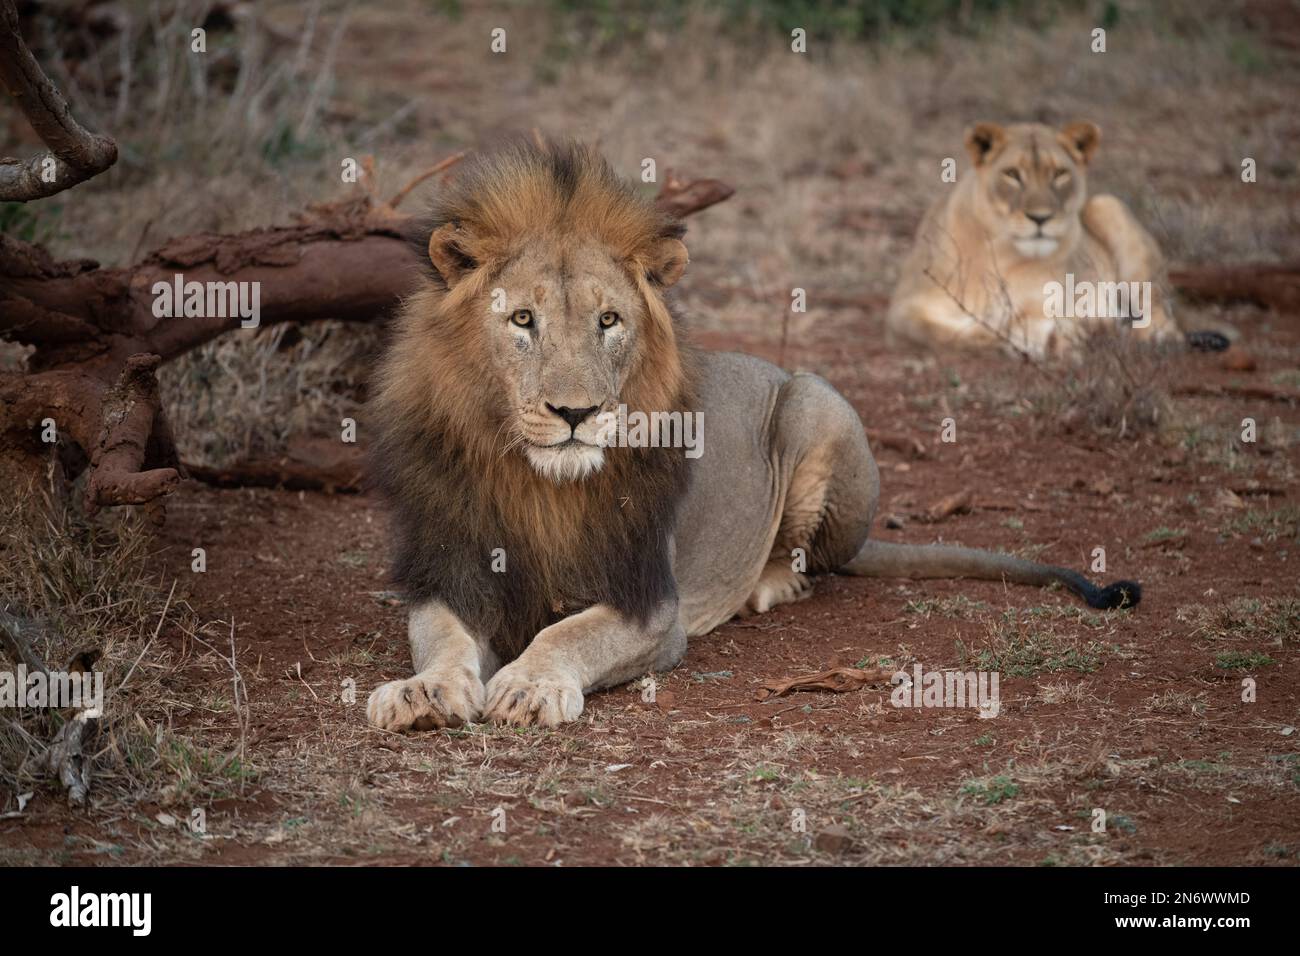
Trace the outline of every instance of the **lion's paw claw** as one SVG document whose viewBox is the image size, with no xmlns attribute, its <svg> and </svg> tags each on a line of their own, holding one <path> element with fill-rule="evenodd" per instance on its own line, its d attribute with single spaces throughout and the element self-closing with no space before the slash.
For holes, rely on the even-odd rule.
<svg viewBox="0 0 1300 956">
<path fill-rule="evenodd" d="M 371 724 L 381 729 L 400 732 L 453 728 L 478 720 L 483 710 L 485 689 L 477 677 L 467 670 L 452 670 L 444 672 L 429 671 L 408 679 L 389 682 L 378 687 L 370 696 L 367 711 Z"/>
<path fill-rule="evenodd" d="M 491 722 L 521 726 L 535 725 L 545 727 L 554 727 L 577 718 L 583 711 L 583 696 L 581 686 L 573 676 L 557 670 L 536 670 L 511 664 L 499 671 L 487 684 L 484 719 Z"/>
</svg>

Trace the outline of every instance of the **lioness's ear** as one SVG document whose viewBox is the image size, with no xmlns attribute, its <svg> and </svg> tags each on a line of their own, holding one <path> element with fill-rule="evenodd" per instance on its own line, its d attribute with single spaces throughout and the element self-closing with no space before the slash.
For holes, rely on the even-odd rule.
<svg viewBox="0 0 1300 956">
<path fill-rule="evenodd" d="M 465 237 L 456 223 L 447 223 L 433 231 L 429 241 L 428 254 L 432 264 L 449 288 L 453 287 L 466 273 L 474 268 L 476 264 L 472 257 L 467 253 L 463 245 Z"/>
<path fill-rule="evenodd" d="M 646 263 L 646 268 L 651 278 L 660 286 L 666 288 L 676 283 L 682 275 L 689 261 L 688 251 L 684 243 L 677 238 L 666 238 L 659 241 L 651 252 Z"/>
<path fill-rule="evenodd" d="M 982 122 L 973 125 L 966 130 L 964 143 L 968 152 L 976 166 L 980 166 L 990 154 L 1000 148 L 1006 139 L 1005 132 L 1002 126 L 992 123 Z"/>
<path fill-rule="evenodd" d="M 1082 162 L 1089 163 L 1098 146 L 1100 139 L 1100 128 L 1095 124 L 1088 121 L 1077 121 L 1066 125 L 1061 131 L 1061 135 L 1070 149 L 1078 155 Z"/>
</svg>

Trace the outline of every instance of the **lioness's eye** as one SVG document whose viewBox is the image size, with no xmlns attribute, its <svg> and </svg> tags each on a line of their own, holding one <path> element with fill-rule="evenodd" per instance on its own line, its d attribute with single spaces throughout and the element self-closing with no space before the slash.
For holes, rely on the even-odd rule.
<svg viewBox="0 0 1300 956">
<path fill-rule="evenodd" d="M 533 326 L 534 320 L 533 314 L 530 310 L 524 309 L 514 311 L 511 316 L 511 322 L 518 327 L 523 328 L 529 328 Z"/>
<path fill-rule="evenodd" d="M 612 327 L 620 321 L 620 316 L 615 311 L 606 311 L 600 315 L 599 320 L 600 327 L 603 329 L 608 329 Z"/>
<path fill-rule="evenodd" d="M 1068 170 L 1062 170 L 1053 177 L 1054 184 L 1058 186 L 1063 186 L 1068 183 L 1071 177 Z"/>
<path fill-rule="evenodd" d="M 1021 177 L 1019 171 L 1014 168 L 1009 168 L 1003 171 L 1004 176 L 1017 185 L 1021 183 Z"/>
</svg>

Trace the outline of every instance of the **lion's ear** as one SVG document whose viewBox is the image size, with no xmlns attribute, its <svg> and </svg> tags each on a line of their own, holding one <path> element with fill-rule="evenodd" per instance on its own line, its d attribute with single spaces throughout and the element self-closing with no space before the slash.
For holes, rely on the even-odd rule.
<svg viewBox="0 0 1300 956">
<path fill-rule="evenodd" d="M 1085 163 L 1089 163 L 1099 144 L 1101 134 L 1098 126 L 1094 123 L 1087 121 L 1077 121 L 1066 125 L 1061 131 L 1061 135 L 1070 149 Z"/>
<path fill-rule="evenodd" d="M 465 237 L 456 223 L 447 223 L 433 231 L 429 241 L 428 254 L 432 264 L 449 288 L 453 287 L 464 275 L 475 267 L 476 263 L 464 246 Z"/>
<path fill-rule="evenodd" d="M 651 279 L 661 287 L 666 288 L 676 283 L 682 275 L 689 261 L 688 249 L 681 240 L 674 238 L 664 238 L 657 243 L 647 258 L 646 268 Z"/>
<path fill-rule="evenodd" d="M 964 141 L 967 150 L 976 166 L 981 165 L 989 155 L 997 150 L 1006 140 L 1005 128 L 995 123 L 981 122 L 973 125 L 966 130 Z"/>
</svg>

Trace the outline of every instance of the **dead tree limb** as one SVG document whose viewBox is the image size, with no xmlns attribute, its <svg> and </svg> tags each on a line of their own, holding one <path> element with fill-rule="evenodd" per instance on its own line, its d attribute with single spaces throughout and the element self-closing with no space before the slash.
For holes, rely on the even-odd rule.
<svg viewBox="0 0 1300 956">
<path fill-rule="evenodd" d="M 342 443 L 335 439 L 307 436 L 294 436 L 283 454 L 245 459 L 224 467 L 214 467 L 186 464 L 185 468 L 190 477 L 216 487 L 280 487 L 292 490 L 306 490 L 347 493 L 360 491 L 365 470 L 363 458 L 356 445 Z"/>
<path fill-rule="evenodd" d="M 1300 309 L 1300 262 L 1278 264 L 1204 265 L 1170 272 L 1171 283 L 1185 296 L 1191 299 L 1225 302 L 1247 302 L 1282 312 L 1294 312 Z"/>
<path fill-rule="evenodd" d="M 0 200 L 24 202 L 51 196 L 99 174 L 114 164 L 117 158 L 117 146 L 111 138 L 88 131 L 77 122 L 63 96 L 45 74 L 23 41 L 14 0 L 0 0 L 0 82 L 50 151 L 25 160 L 0 158 Z"/>
<path fill-rule="evenodd" d="M 149 461 L 168 456 L 175 462 L 175 451 L 158 427 L 162 412 L 154 371 L 161 360 L 157 354 L 138 354 L 129 358 L 117 382 L 105 395 L 101 408 L 102 429 L 91 454 L 89 479 L 86 484 L 85 503 L 88 513 L 104 506 L 143 504 L 170 492 L 181 481 L 177 467 L 147 467 Z"/>
<path fill-rule="evenodd" d="M 725 200 L 734 193 L 734 187 L 715 179 L 683 180 L 677 177 L 672 170 L 667 170 L 665 179 L 656 198 L 656 204 L 665 211 L 676 217 L 681 218 Z"/>
</svg>

